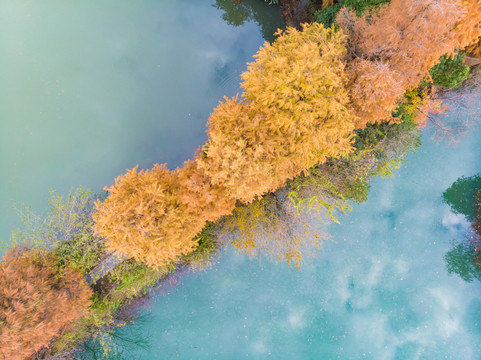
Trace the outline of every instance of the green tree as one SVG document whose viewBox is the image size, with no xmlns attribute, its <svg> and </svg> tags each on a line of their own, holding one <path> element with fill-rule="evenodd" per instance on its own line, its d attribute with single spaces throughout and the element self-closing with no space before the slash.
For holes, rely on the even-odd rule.
<svg viewBox="0 0 481 360">
<path fill-rule="evenodd" d="M 442 86 L 448 88 L 456 88 L 469 77 L 470 73 L 470 68 L 464 64 L 465 53 L 459 53 L 453 56 L 449 56 L 443 55 L 440 59 L 439 63 L 434 66 L 430 71 L 431 76 L 433 85 Z"/>
</svg>

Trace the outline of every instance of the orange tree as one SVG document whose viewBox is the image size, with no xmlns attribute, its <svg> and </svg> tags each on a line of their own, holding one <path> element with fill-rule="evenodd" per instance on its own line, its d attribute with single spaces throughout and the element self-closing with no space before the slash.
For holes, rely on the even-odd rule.
<svg viewBox="0 0 481 360">
<path fill-rule="evenodd" d="M 97 202 L 97 212 L 94 216 L 96 234 L 107 239 L 106 247 L 145 262 L 150 266 L 162 266 L 195 249 L 197 243 L 194 238 L 208 220 L 213 220 L 232 211 L 237 200 L 248 202 L 283 185 L 286 181 L 329 157 L 339 157 L 352 151 L 353 114 L 350 110 L 343 59 L 346 54 L 345 35 L 332 29 L 326 29 L 320 24 L 304 25 L 302 32 L 292 29 L 279 33 L 278 39 L 271 45 L 266 43 L 256 56 L 256 60 L 243 75 L 244 98 L 226 99 L 215 109 L 208 122 L 209 139 L 194 160 L 186 162 L 183 168 L 171 172 L 163 165 L 157 165 L 151 170 L 139 171 L 133 169 L 116 179 L 116 183 L 107 190 L 111 193 L 104 202 Z"/>
<path fill-rule="evenodd" d="M 464 13 L 462 17 L 456 24 L 455 28 L 453 29 L 454 35 L 462 48 L 475 45 L 480 39 L 481 35 L 481 0 L 461 0 L 460 1 L 464 8 Z"/>
<path fill-rule="evenodd" d="M 154 169 L 138 172 L 134 169 L 117 179 L 105 201 L 97 204 L 95 232 L 107 239 L 107 247 L 145 262 L 151 266 L 161 266 L 196 248 L 198 242 L 194 238 L 204 224 L 232 211 L 237 201 L 248 203 L 282 186 L 290 179 L 331 158 L 347 156 L 352 150 L 353 129 L 364 129 L 368 123 L 395 122 L 402 120 L 391 115 L 406 91 L 415 87 L 429 75 L 429 71 L 439 60 L 440 56 L 472 43 L 480 34 L 481 13 L 479 0 L 393 0 L 388 4 L 359 18 L 354 12 L 344 9 L 338 14 L 337 21 L 342 31 L 316 24 L 304 25 L 301 31 L 291 28 L 277 33 L 278 37 L 272 44 L 266 43 L 255 56 L 255 60 L 242 75 L 243 97 L 225 98 L 210 116 L 208 123 L 209 138 L 193 161 L 188 161 L 181 170 L 170 171 L 164 166 L 155 165 Z"/>
<path fill-rule="evenodd" d="M 51 339 L 57 334 L 63 325 L 87 314 L 92 292 L 82 277 L 80 272 L 67 268 L 60 275 L 56 270 L 56 257 L 50 253 L 43 253 L 39 250 L 30 250 L 20 247 L 15 247 L 7 251 L 0 264 L 0 358 L 5 359 L 23 359 L 48 344 Z"/>
<path fill-rule="evenodd" d="M 344 32 L 348 33 L 352 59 L 348 67 L 353 107 L 358 117 L 356 123 L 357 128 L 364 128 L 368 122 L 397 121 L 390 116 L 406 89 L 415 87 L 424 79 L 429 76 L 429 71 L 438 61 L 443 54 L 452 53 L 461 46 L 460 35 L 466 22 L 466 9 L 460 0 L 392 0 L 389 4 L 385 5 L 375 12 L 359 17 L 351 10 L 343 9 L 338 13 L 337 22 Z M 468 26 L 471 30 L 469 37 L 473 37 L 473 24 Z"/>
</svg>

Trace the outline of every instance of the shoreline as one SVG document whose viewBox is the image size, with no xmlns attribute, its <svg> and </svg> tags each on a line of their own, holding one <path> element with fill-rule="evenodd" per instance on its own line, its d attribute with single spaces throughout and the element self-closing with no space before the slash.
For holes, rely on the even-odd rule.
<svg viewBox="0 0 481 360">
<path fill-rule="evenodd" d="M 208 267 L 223 247 L 227 245 L 224 241 L 219 240 L 221 226 L 225 225 L 225 220 L 235 215 L 226 215 L 212 223 L 208 223 L 199 234 L 199 246 L 191 253 L 183 257 L 179 263 L 165 265 L 157 269 L 150 269 L 143 264 L 130 259 L 123 259 L 96 280 L 94 285 L 95 293 L 95 315 L 72 324 L 62 329 L 62 333 L 50 343 L 49 347 L 34 354 L 29 358 L 46 359 L 70 359 L 79 351 L 86 340 L 103 332 L 108 332 L 119 326 L 127 324 L 135 318 L 128 319 L 139 306 L 148 302 L 151 298 L 168 294 L 179 285 L 184 277 Z M 356 132 L 357 140 L 355 152 L 348 157 L 337 159 L 331 159 L 309 170 L 309 176 L 301 175 L 289 180 L 287 185 L 250 204 L 237 206 L 234 211 L 244 209 L 248 213 L 254 206 L 262 202 L 267 220 L 274 210 L 284 210 L 285 218 L 296 210 L 301 214 L 312 209 L 309 204 L 300 201 L 306 197 L 299 196 L 297 204 L 285 194 L 303 190 L 314 178 L 317 182 L 313 189 L 318 191 L 318 201 L 327 208 L 320 210 L 325 217 L 337 221 L 331 211 L 337 207 L 339 214 L 349 209 L 348 201 L 361 202 L 367 198 L 369 182 L 374 176 L 391 174 L 393 169 L 399 166 L 406 154 L 416 148 L 419 134 L 413 120 L 404 120 L 398 124 L 376 124 Z M 106 258 L 88 273 L 93 273 L 105 263 Z M 288 265 L 298 264 L 286 257 Z M 338 174 L 338 178 L 333 179 L 331 173 Z M 334 202 L 330 205 L 322 196 Z M 66 350 L 57 353 L 59 347 Z M 350 178 L 351 173 L 355 174 L 355 178 Z M 344 188 L 350 191 L 345 194 Z M 49 356 L 54 351 L 55 355 Z M 351 172 L 346 171 L 347 167 Z"/>
</svg>

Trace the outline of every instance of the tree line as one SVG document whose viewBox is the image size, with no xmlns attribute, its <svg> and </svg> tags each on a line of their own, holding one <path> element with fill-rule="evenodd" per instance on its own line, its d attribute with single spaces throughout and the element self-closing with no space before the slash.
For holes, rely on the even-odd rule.
<svg viewBox="0 0 481 360">
<path fill-rule="evenodd" d="M 300 30 L 290 28 L 278 32 L 276 40 L 262 46 L 243 76 L 241 96 L 223 99 L 211 115 L 207 124 L 208 141 L 180 168 L 169 170 L 165 164 L 144 170 L 132 169 L 117 178 L 114 185 L 105 189 L 110 193 L 105 200 L 97 200 L 93 217 L 95 223 L 83 228 L 69 228 L 66 237 L 80 239 L 85 249 L 103 247 L 91 239 L 105 238 L 105 247 L 155 268 L 164 267 L 195 251 L 203 238 L 200 234 L 207 224 L 233 212 L 238 219 L 247 219 L 242 214 L 242 206 L 253 204 L 264 214 L 273 214 L 271 219 L 265 218 L 265 229 L 283 221 L 281 210 L 272 199 L 272 192 L 287 185 L 292 187 L 286 197 L 299 205 L 311 196 L 304 181 L 312 182 L 316 175 L 328 193 L 336 195 L 336 185 L 349 192 L 358 185 L 355 172 L 362 173 L 365 157 L 351 168 L 339 166 L 337 170 L 353 171 L 354 176 L 342 184 L 331 178 L 333 161 L 353 157 L 369 140 L 366 134 L 387 131 L 384 127 L 390 124 L 403 124 L 408 116 L 420 125 L 425 114 L 419 110 L 424 100 L 405 102 L 410 97 L 416 99 L 430 88 L 419 84 L 436 82 L 434 68 L 444 61 L 439 58 L 454 59 L 461 50 L 476 43 L 481 34 L 481 3 L 476 0 L 393 0 L 370 11 L 358 12 L 349 8 L 338 9 L 333 27 L 325 27 L 322 23 L 304 24 Z M 24 358 L 45 345 L 67 323 L 86 315 L 95 297 L 83 279 L 82 252 L 68 248 L 68 241 L 53 252 L 18 246 L 8 251 L 0 264 L 0 355 L 8 359 Z M 263 247 L 276 251 L 275 256 L 295 263 L 300 254 L 290 245 L 277 246 L 272 244 Z M 249 249 L 258 246 L 247 236 L 240 248 Z M 61 261 L 61 251 L 68 253 L 75 267 Z M 148 268 L 135 267 L 136 274 L 149 274 Z M 294 246 L 303 240 L 295 237 Z"/>
<path fill-rule="evenodd" d="M 154 267 L 163 265 L 196 248 L 194 237 L 207 222 L 231 213 L 237 204 L 250 202 L 285 185 L 287 181 L 330 159 L 343 157 L 353 152 L 354 131 L 376 123 L 398 123 L 403 119 L 395 116 L 395 109 L 407 90 L 415 88 L 425 79 L 430 79 L 430 71 L 444 53 L 452 56 L 478 39 L 481 34 L 481 13 L 479 1 L 435 0 L 393 0 L 387 4 L 358 18 L 354 10 L 342 9 L 336 16 L 337 27 L 326 28 L 320 23 L 304 24 L 301 31 L 291 28 L 279 32 L 273 44 L 265 43 L 242 75 L 243 95 L 221 101 L 207 122 L 209 140 L 201 147 L 193 160 L 188 160 L 183 167 L 171 171 L 164 165 L 156 165 L 153 169 L 140 171 L 133 169 L 116 179 L 116 183 L 108 188 L 109 196 L 97 205 L 94 228 L 97 235 L 107 239 L 106 247 Z"/>
</svg>

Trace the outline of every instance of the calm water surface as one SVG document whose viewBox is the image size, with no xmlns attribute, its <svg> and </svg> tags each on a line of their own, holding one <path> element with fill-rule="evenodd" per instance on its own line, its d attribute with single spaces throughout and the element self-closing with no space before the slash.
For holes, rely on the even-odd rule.
<svg viewBox="0 0 481 360">
<path fill-rule="evenodd" d="M 368 202 L 357 206 L 336 225 L 320 225 L 333 236 L 318 257 L 308 261 L 300 272 L 263 260 L 251 260 L 228 250 L 213 269 L 183 278 L 182 284 L 166 295 L 157 298 L 135 324 L 113 334 L 129 341 L 118 341 L 118 351 L 127 359 L 481 359 L 481 283 L 467 282 L 447 271 L 444 255 L 463 239 L 470 226 L 463 215 L 456 215 L 442 200 L 442 193 L 460 176 L 471 176 L 481 171 L 481 133 L 477 128 L 457 148 L 430 141 L 426 133 L 420 150 L 390 179 L 375 179 Z M 42 210 L 50 188 L 65 193 L 70 187 L 80 185 L 97 190 L 113 182 L 114 177 L 138 163 L 145 168 L 156 162 L 168 162 L 171 168 L 182 163 L 205 139 L 205 120 L 222 95 L 238 92 L 239 74 L 275 23 L 271 17 L 261 28 L 254 20 L 261 18 L 257 0 L 233 13 L 230 1 L 171 1 L 37 1 L 5 0 L 0 3 L 0 165 L 3 173 L 0 179 L 0 237 L 5 238 L 16 223 L 12 203 L 24 202 Z"/>
<path fill-rule="evenodd" d="M 142 0 L 138 1 L 94 0 L 1 0 L 0 8 L 0 240 L 7 240 L 11 230 L 19 225 L 13 204 L 24 203 L 39 211 L 45 208 L 50 188 L 64 194 L 72 187 L 81 186 L 97 191 L 113 183 L 114 178 L 137 164 L 147 168 L 156 162 L 168 162 L 170 168 L 174 168 L 193 155 L 198 146 L 206 140 L 205 125 L 209 114 L 223 95 L 234 96 L 239 90 L 240 74 L 264 40 L 262 34 L 273 34 L 281 24 L 277 9 L 256 0 L 247 1 L 242 8 L 236 9 L 230 0 Z M 255 20 L 261 18 L 265 21 L 259 26 Z"/>
<path fill-rule="evenodd" d="M 192 275 L 182 279 L 182 284 L 165 295 L 158 297 L 140 319 L 140 323 L 117 331 L 114 335 L 133 341 L 128 346 L 118 340 L 119 352 L 127 359 L 382 359 L 481 359 L 481 283 L 476 280 L 467 283 L 455 274 L 449 274 L 444 256 L 458 243 L 465 241 L 470 224 L 463 215 L 456 215 L 442 199 L 443 192 L 461 176 L 471 176 L 481 171 L 481 133 L 479 127 L 455 147 L 431 141 L 429 133 L 424 135 L 422 147 L 390 178 L 373 180 L 368 202 L 354 206 L 352 212 L 341 218 L 341 225 L 319 225 L 332 235 L 332 241 L 325 244 L 318 257 L 308 261 L 301 272 L 291 271 L 284 265 L 234 254 L 231 250 L 223 253 L 218 264 L 206 272 Z M 134 346 L 144 342 L 145 347 Z"/>
</svg>

